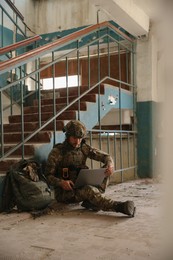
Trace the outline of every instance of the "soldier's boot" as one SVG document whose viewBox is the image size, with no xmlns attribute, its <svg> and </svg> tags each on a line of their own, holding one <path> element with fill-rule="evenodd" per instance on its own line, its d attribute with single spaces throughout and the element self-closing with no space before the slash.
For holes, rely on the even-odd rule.
<svg viewBox="0 0 173 260">
<path fill-rule="evenodd" d="M 134 202 L 132 201 L 126 201 L 124 202 L 115 202 L 114 209 L 117 212 L 125 214 L 129 216 L 130 217 L 134 217 L 135 215 L 136 207 L 134 206 Z"/>
<path fill-rule="evenodd" d="M 88 200 L 84 200 L 81 205 L 83 207 L 89 210 L 92 210 L 97 212 L 98 210 L 99 212 L 99 208 L 98 207 L 94 205 L 90 202 Z"/>
</svg>

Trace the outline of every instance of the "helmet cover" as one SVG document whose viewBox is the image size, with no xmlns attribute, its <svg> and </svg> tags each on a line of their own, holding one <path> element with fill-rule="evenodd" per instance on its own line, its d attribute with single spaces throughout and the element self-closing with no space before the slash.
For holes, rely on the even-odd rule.
<svg viewBox="0 0 173 260">
<path fill-rule="evenodd" d="M 85 125 L 81 122 L 77 120 L 71 120 L 71 121 L 67 123 L 65 127 L 63 128 L 63 132 L 65 132 L 66 136 L 66 137 L 73 136 L 77 138 L 84 138 L 86 135 L 86 131 L 87 133 Z"/>
</svg>

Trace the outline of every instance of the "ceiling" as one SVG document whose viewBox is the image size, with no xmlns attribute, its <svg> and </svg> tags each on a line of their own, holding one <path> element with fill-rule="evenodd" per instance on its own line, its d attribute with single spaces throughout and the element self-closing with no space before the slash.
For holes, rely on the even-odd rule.
<svg viewBox="0 0 173 260">
<path fill-rule="evenodd" d="M 160 0 L 105 0 L 92 0 L 93 4 L 98 8 L 99 8 L 104 12 L 112 19 L 123 28 L 133 35 L 135 36 L 139 36 L 148 34 L 150 22 L 155 20 L 158 19 L 159 15 L 159 6 Z"/>
</svg>

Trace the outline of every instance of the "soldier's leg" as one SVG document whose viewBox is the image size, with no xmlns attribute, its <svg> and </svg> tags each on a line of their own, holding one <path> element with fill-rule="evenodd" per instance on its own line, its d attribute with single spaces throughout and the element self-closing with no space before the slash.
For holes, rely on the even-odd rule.
<svg viewBox="0 0 173 260">
<path fill-rule="evenodd" d="M 87 200 L 84 200 L 81 205 L 83 207 L 87 209 L 90 209 L 94 211 L 98 211 L 100 210 L 96 207 L 98 206 L 93 205 L 92 203 Z M 103 193 L 104 193 L 108 185 L 109 185 L 110 177 L 105 177 L 102 183 L 99 187 L 97 187 L 100 192 Z"/>
<path fill-rule="evenodd" d="M 110 177 L 105 177 L 102 183 L 99 188 L 99 191 L 102 193 L 104 193 L 109 184 L 110 180 Z"/>
<path fill-rule="evenodd" d="M 105 197 L 96 187 L 90 186 L 89 185 L 79 189 L 77 189 L 75 193 L 75 198 L 78 202 L 87 200 L 99 210 L 107 211 L 111 211 L 120 212 L 124 214 L 128 215 L 132 217 L 134 216 L 135 210 L 134 204 L 132 201 L 120 202 L 115 201 Z"/>
<path fill-rule="evenodd" d="M 61 188 L 62 187 L 58 187 L 56 188 L 55 189 L 55 198 L 57 202 L 67 203 L 71 203 L 75 202 L 75 193 L 72 189 L 72 191 L 66 191 Z"/>
</svg>

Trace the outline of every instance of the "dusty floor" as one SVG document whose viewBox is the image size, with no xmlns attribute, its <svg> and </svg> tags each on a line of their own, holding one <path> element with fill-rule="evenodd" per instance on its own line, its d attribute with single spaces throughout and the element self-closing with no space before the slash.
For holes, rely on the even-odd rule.
<svg viewBox="0 0 173 260">
<path fill-rule="evenodd" d="M 161 204 L 160 200 L 161 194 L 161 184 L 149 179 L 139 180 L 111 186 L 107 189 L 106 195 L 115 199 L 124 201 L 128 199 L 134 200 L 137 210 L 135 218 L 129 218 L 119 213 L 92 212 L 84 209 L 79 205 L 74 205 L 59 212 L 33 219 L 29 213 L 22 213 L 0 214 L 0 259 L 17 260 L 42 260 L 46 259 L 61 260 L 116 260 L 134 260 L 151 259 L 162 260 L 161 251 L 162 242 L 160 229 L 161 229 L 160 221 L 161 215 Z"/>
</svg>

